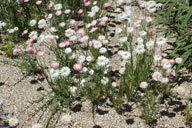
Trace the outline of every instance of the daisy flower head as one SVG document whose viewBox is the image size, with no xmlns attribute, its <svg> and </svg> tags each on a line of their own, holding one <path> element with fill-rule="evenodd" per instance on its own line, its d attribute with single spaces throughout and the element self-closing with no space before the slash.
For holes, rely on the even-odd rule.
<svg viewBox="0 0 192 128">
<path fill-rule="evenodd" d="M 120 13 L 122 14 L 118 14 L 118 19 L 119 21 L 123 21 L 123 20 L 127 19 L 127 15 L 124 13 Z"/>
<path fill-rule="evenodd" d="M 89 74 L 92 75 L 94 74 L 94 70 L 92 68 L 90 71 L 89 69 Z"/>
<path fill-rule="evenodd" d="M 159 72 L 157 71 L 153 73 L 152 76 L 153 80 L 158 81 L 160 81 L 162 78 L 162 74 Z"/>
<path fill-rule="evenodd" d="M 13 51 L 13 55 L 19 55 L 21 52 L 21 50 L 17 48 L 16 47 Z"/>
<path fill-rule="evenodd" d="M 148 23 L 152 21 L 152 18 L 150 17 L 146 17 L 146 22 Z"/>
<path fill-rule="evenodd" d="M 37 39 L 38 35 L 38 32 L 36 31 L 32 31 L 29 35 L 30 40 L 31 39 L 35 39 L 33 40 Z"/>
<path fill-rule="evenodd" d="M 66 24 L 64 23 L 66 22 L 62 22 L 58 25 L 63 28 Z"/>
<path fill-rule="evenodd" d="M 139 34 L 142 38 L 143 37 L 147 35 L 147 32 L 145 31 L 140 31 Z"/>
<path fill-rule="evenodd" d="M 175 60 L 174 59 L 170 59 L 169 62 L 170 64 L 174 64 L 175 62 Z"/>
<path fill-rule="evenodd" d="M 67 9 L 63 12 L 66 14 L 70 14 L 71 10 L 69 9 Z"/>
<path fill-rule="evenodd" d="M 179 57 L 178 56 L 175 60 L 176 63 L 179 64 L 183 62 L 183 59 Z"/>
<path fill-rule="evenodd" d="M 116 88 L 117 87 L 117 83 L 116 82 L 112 82 L 112 87 Z"/>
<path fill-rule="evenodd" d="M 61 118 L 61 122 L 64 124 L 69 124 L 71 121 L 71 116 L 69 115 L 63 115 Z"/>
<path fill-rule="evenodd" d="M 56 11 L 55 15 L 58 16 L 59 16 L 63 13 L 61 12 L 63 11 L 60 10 Z"/>
<path fill-rule="evenodd" d="M 90 62 L 94 59 L 90 56 L 87 56 L 86 59 L 89 63 Z"/>
<path fill-rule="evenodd" d="M 150 40 L 151 41 L 146 42 L 146 46 L 149 47 L 153 47 L 154 45 L 154 41 Z"/>
<path fill-rule="evenodd" d="M 108 2 L 106 3 L 104 3 L 103 7 L 105 8 L 110 7 L 110 3 Z"/>
<path fill-rule="evenodd" d="M 59 62 L 53 62 L 51 65 L 52 68 L 55 69 L 59 67 Z"/>
<path fill-rule="evenodd" d="M 60 45 L 58 46 L 61 48 L 63 48 L 67 45 L 63 42 L 62 42 L 58 44 Z"/>
<path fill-rule="evenodd" d="M 74 53 L 70 54 L 69 59 L 75 59 L 76 55 L 77 54 Z"/>
<path fill-rule="evenodd" d="M 167 77 L 163 77 L 161 80 L 161 83 L 166 84 L 170 81 L 169 80 Z"/>
<path fill-rule="evenodd" d="M 178 94 L 184 94 L 185 90 L 186 89 L 182 86 L 178 86 L 180 87 L 176 87 L 178 88 L 176 89 Z"/>
<path fill-rule="evenodd" d="M 93 20 L 91 23 L 91 26 L 95 26 L 97 24 L 97 20 Z"/>
<path fill-rule="evenodd" d="M 56 4 L 55 6 L 54 4 L 54 9 L 57 10 L 61 10 L 62 8 L 62 4 Z"/>
<path fill-rule="evenodd" d="M 60 71 L 57 69 L 53 69 L 53 67 L 50 71 L 50 74 L 52 78 L 58 77 L 60 75 Z"/>
<path fill-rule="evenodd" d="M 62 76 L 66 77 L 69 76 L 71 71 L 69 67 L 63 67 L 63 69 L 62 67 L 60 71 L 61 75 Z"/>
<path fill-rule="evenodd" d="M 97 59 L 97 65 L 100 66 L 105 66 L 109 63 L 109 59 L 107 57 L 103 56 L 99 56 Z"/>
<path fill-rule="evenodd" d="M 104 35 L 100 35 L 99 37 L 98 35 L 98 40 L 101 41 L 105 40 L 105 36 Z"/>
<path fill-rule="evenodd" d="M 105 47 L 101 47 L 99 50 L 99 53 L 104 54 L 108 51 L 107 50 Z"/>
<path fill-rule="evenodd" d="M 56 38 L 56 36 L 54 35 L 50 35 L 49 38 L 50 41 L 54 41 Z"/>
<path fill-rule="evenodd" d="M 156 8 L 154 7 L 150 7 L 146 9 L 151 13 L 154 13 L 156 10 Z"/>
<path fill-rule="evenodd" d="M 138 54 L 143 54 L 145 52 L 145 48 L 140 46 L 136 46 L 135 52 Z"/>
<path fill-rule="evenodd" d="M 37 39 L 37 42 L 42 43 L 45 39 L 45 35 L 41 34 Z"/>
<path fill-rule="evenodd" d="M 99 41 L 95 41 L 93 44 L 94 48 L 97 49 L 101 48 L 102 47 L 102 43 Z"/>
<path fill-rule="evenodd" d="M 38 1 L 36 1 L 36 5 L 39 5 L 43 2 L 40 0 Z"/>
<path fill-rule="evenodd" d="M 80 71 L 82 68 L 82 64 L 74 64 L 73 69 L 77 71 Z"/>
<path fill-rule="evenodd" d="M 31 26 L 35 26 L 37 22 L 34 18 L 33 20 L 31 20 L 29 25 Z"/>
<path fill-rule="evenodd" d="M 45 52 L 43 51 L 39 51 L 37 54 L 39 57 L 44 56 Z"/>
<path fill-rule="evenodd" d="M 65 32 L 65 36 L 67 37 L 70 37 L 75 34 L 75 31 L 69 28 L 69 30 L 68 28 Z"/>
<path fill-rule="evenodd" d="M 121 43 L 123 43 L 127 41 L 129 39 L 126 37 L 122 37 L 119 39 Z"/>
<path fill-rule="evenodd" d="M 121 5 L 126 1 L 122 0 L 118 0 L 115 2 L 119 5 Z"/>
<path fill-rule="evenodd" d="M 34 124 L 33 123 L 32 128 L 43 128 L 43 126 L 41 124 L 37 123 L 38 124 Z"/>
<path fill-rule="evenodd" d="M 99 11 L 99 7 L 97 6 L 93 6 L 91 9 L 92 12 L 97 13 Z"/>
<path fill-rule="evenodd" d="M 143 43 L 143 41 L 144 41 L 142 37 L 138 37 L 137 40 L 138 43 Z"/>
<path fill-rule="evenodd" d="M 163 68 L 166 69 L 168 69 L 172 67 L 172 66 L 169 62 L 164 64 L 163 63 Z"/>
<path fill-rule="evenodd" d="M 122 74 L 126 73 L 125 72 L 125 67 L 123 67 L 119 69 L 119 73 Z"/>
<path fill-rule="evenodd" d="M 124 51 L 121 55 L 122 59 L 125 60 L 129 59 L 131 56 L 131 55 L 128 51 Z"/>
<path fill-rule="evenodd" d="M 116 34 L 120 34 L 122 31 L 122 29 L 120 28 L 116 28 L 115 32 Z"/>
<path fill-rule="evenodd" d="M 157 38 L 157 41 L 156 42 L 158 46 L 160 46 L 164 45 L 167 41 L 167 39 L 163 37 Z"/>
<path fill-rule="evenodd" d="M 133 27 L 128 27 L 127 30 L 128 33 L 132 33 L 134 29 Z"/>
<path fill-rule="evenodd" d="M 71 94 L 74 94 L 76 92 L 77 88 L 78 87 L 72 86 L 72 88 L 71 86 L 69 90 Z"/>
<path fill-rule="evenodd" d="M 86 57 L 84 55 L 80 55 L 82 56 L 79 56 L 78 61 L 78 63 L 82 63 L 81 64 L 85 61 Z"/>
<path fill-rule="evenodd" d="M 109 81 L 109 78 L 105 77 L 103 77 L 101 81 L 101 82 L 103 85 L 107 85 Z"/>
<path fill-rule="evenodd" d="M 47 25 L 46 20 L 45 19 L 41 19 L 38 23 L 38 28 L 42 29 L 43 28 Z"/>
<path fill-rule="evenodd" d="M 104 40 L 101 42 L 105 45 L 108 44 L 109 41 L 108 40 Z"/>
<path fill-rule="evenodd" d="M 74 36 L 74 35 L 70 37 L 69 40 L 72 41 L 76 41 L 77 40 L 77 36 Z"/>
<path fill-rule="evenodd" d="M 164 58 L 164 59 L 161 60 L 161 62 L 163 65 L 169 63 L 169 60 Z"/>
<path fill-rule="evenodd" d="M 148 87 L 148 83 L 144 81 L 142 82 L 141 82 L 139 86 L 140 86 L 140 88 L 144 89 Z"/>
<path fill-rule="evenodd" d="M 160 55 L 155 55 L 154 58 L 155 61 L 160 61 L 162 58 L 162 56 Z"/>
<path fill-rule="evenodd" d="M 108 17 L 105 16 L 101 18 L 100 21 L 104 22 L 108 21 Z"/>
<path fill-rule="evenodd" d="M 95 16 L 95 12 L 88 12 L 88 16 L 90 17 L 94 17 Z"/>
<path fill-rule="evenodd" d="M 10 117 L 9 120 L 9 126 L 11 127 L 15 127 L 19 124 L 19 120 L 15 117 Z"/>
</svg>

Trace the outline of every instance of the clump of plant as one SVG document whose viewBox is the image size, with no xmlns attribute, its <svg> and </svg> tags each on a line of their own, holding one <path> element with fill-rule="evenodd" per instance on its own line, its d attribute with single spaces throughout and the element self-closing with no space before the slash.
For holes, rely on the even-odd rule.
<svg viewBox="0 0 192 128">
<path fill-rule="evenodd" d="M 15 46 L 14 42 L 10 41 L 3 41 L 3 44 L 1 46 L 1 50 L 5 52 L 6 54 L 7 55 L 11 57 L 15 56 L 13 55 L 13 51 L 15 47 Z"/>
<path fill-rule="evenodd" d="M 162 0 L 156 0 L 156 1 L 164 3 L 163 8 L 154 16 L 157 16 L 158 20 L 156 22 L 157 24 L 162 25 L 166 25 L 166 28 L 163 27 L 162 29 L 165 33 L 165 35 L 169 38 L 173 38 L 174 40 L 174 42 L 172 42 L 168 43 L 172 46 L 173 46 L 173 50 L 169 51 L 172 52 L 168 55 L 171 57 L 179 57 L 179 56 L 183 58 L 183 63 L 179 64 L 176 71 L 177 73 L 181 67 L 184 66 L 188 68 L 189 70 L 192 66 L 192 57 L 191 52 L 192 54 L 192 48 L 191 44 L 192 38 L 191 39 L 192 31 L 191 32 L 192 24 L 191 25 L 192 16 L 190 2 L 187 0 L 177 0 L 173 1 L 169 0 L 168 1 Z"/>
</svg>

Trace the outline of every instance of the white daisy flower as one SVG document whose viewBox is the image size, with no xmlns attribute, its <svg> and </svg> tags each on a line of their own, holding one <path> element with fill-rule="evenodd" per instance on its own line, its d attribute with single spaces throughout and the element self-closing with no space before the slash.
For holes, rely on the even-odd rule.
<svg viewBox="0 0 192 128">
<path fill-rule="evenodd" d="M 45 27 L 47 24 L 45 19 L 41 19 L 38 23 L 38 28 L 40 28 L 40 29 Z"/>
<path fill-rule="evenodd" d="M 127 30 L 128 33 L 132 33 L 134 29 L 133 27 L 128 27 Z"/>
<path fill-rule="evenodd" d="M 63 115 L 61 118 L 61 122 L 64 124 L 69 124 L 71 121 L 71 116 L 67 115 Z"/>
<path fill-rule="evenodd" d="M 117 87 L 117 83 L 116 82 L 112 82 L 112 87 L 116 88 Z"/>
<path fill-rule="evenodd" d="M 78 62 L 78 63 L 82 64 L 85 60 L 87 58 L 83 55 L 81 55 L 80 57 L 79 55 Z"/>
<path fill-rule="evenodd" d="M 89 72 L 90 75 L 93 75 L 94 74 L 94 70 L 92 68 Z"/>
<path fill-rule="evenodd" d="M 62 8 L 62 4 L 56 4 L 55 6 L 54 4 L 54 9 L 57 10 L 61 10 Z"/>
<path fill-rule="evenodd" d="M 35 26 L 37 22 L 34 18 L 33 20 L 30 21 L 30 26 Z"/>
<path fill-rule="evenodd" d="M 107 50 L 105 47 L 103 47 L 99 49 L 99 53 L 104 54 L 108 51 Z"/>
<path fill-rule="evenodd" d="M 126 14 L 122 13 L 120 14 L 118 14 L 118 19 L 119 21 L 123 21 L 123 20 L 127 19 L 127 18 Z"/>
<path fill-rule="evenodd" d="M 99 56 L 97 60 L 97 65 L 100 66 L 104 66 L 108 64 L 109 63 L 109 59 L 104 56 Z"/>
<path fill-rule="evenodd" d="M 162 74 L 159 72 L 157 71 L 153 73 L 152 76 L 153 80 L 158 81 L 160 81 L 162 78 Z"/>
<path fill-rule="evenodd" d="M 42 34 L 38 37 L 37 42 L 42 43 L 45 39 L 45 35 Z"/>
<path fill-rule="evenodd" d="M 38 124 L 33 124 L 32 128 L 43 128 L 43 126 L 41 124 L 37 123 Z"/>
<path fill-rule="evenodd" d="M 50 72 L 51 77 L 54 78 L 59 76 L 60 75 L 60 71 L 57 69 L 51 69 Z"/>
<path fill-rule="evenodd" d="M 9 120 L 9 126 L 11 127 L 15 127 L 19 124 L 19 120 L 15 117 L 10 117 Z"/>
<path fill-rule="evenodd" d="M 73 53 L 69 56 L 69 59 L 75 59 L 76 55 L 77 54 Z"/>
<path fill-rule="evenodd" d="M 73 94 L 76 92 L 77 88 L 78 87 L 73 86 L 71 87 L 70 88 L 70 93 Z"/>
<path fill-rule="evenodd" d="M 101 83 L 105 85 L 108 84 L 109 80 L 110 79 L 106 77 L 103 77 L 102 81 L 101 79 Z"/>
<path fill-rule="evenodd" d="M 129 52 L 125 51 L 121 54 L 122 59 L 126 60 L 130 58 L 131 56 L 131 54 Z"/>
<path fill-rule="evenodd" d="M 154 41 L 150 40 L 151 41 L 146 42 L 146 46 L 149 47 L 153 47 L 154 45 Z"/>
<path fill-rule="evenodd" d="M 121 43 L 123 43 L 127 41 L 129 39 L 126 37 L 122 37 L 119 39 Z"/>
<path fill-rule="evenodd" d="M 139 86 L 141 87 L 139 88 L 143 88 L 143 89 L 148 87 L 148 83 L 144 81 L 145 82 L 141 82 Z"/>
<path fill-rule="evenodd" d="M 102 47 L 102 43 L 99 41 L 95 41 L 93 45 L 95 49 L 98 49 Z"/>
<path fill-rule="evenodd" d="M 165 44 L 167 41 L 167 39 L 163 37 L 159 37 L 161 38 L 158 38 L 156 42 L 158 46 L 159 45 L 160 46 Z"/>
<path fill-rule="evenodd" d="M 177 93 L 182 94 L 184 94 L 185 90 L 186 89 L 182 86 L 178 87 L 177 88 Z"/>
<path fill-rule="evenodd" d="M 99 11 L 99 7 L 97 6 L 93 6 L 91 9 L 91 11 L 95 13 Z"/>
<path fill-rule="evenodd" d="M 162 58 L 162 56 L 160 55 L 155 55 L 154 58 L 155 61 L 160 61 Z"/>
<path fill-rule="evenodd" d="M 138 37 L 137 40 L 138 43 L 143 43 L 143 41 L 144 41 L 142 37 Z"/>
<path fill-rule="evenodd" d="M 147 32 L 143 31 L 140 31 L 139 34 L 142 38 L 143 37 L 147 35 Z"/>
<path fill-rule="evenodd" d="M 94 59 L 90 56 L 87 56 L 86 59 L 89 63 L 90 62 Z"/>
<path fill-rule="evenodd" d="M 109 41 L 108 40 L 103 40 L 102 42 L 105 46 Z"/>
<path fill-rule="evenodd" d="M 115 32 L 116 34 L 120 34 L 122 31 L 122 29 L 120 28 L 116 28 Z"/>
<path fill-rule="evenodd" d="M 137 46 L 135 50 L 136 53 L 139 54 L 143 54 L 145 52 L 145 48 L 143 47 Z"/>
<path fill-rule="evenodd" d="M 32 31 L 29 35 L 30 38 L 35 40 L 38 36 L 38 35 L 37 31 Z"/>
<path fill-rule="evenodd" d="M 62 76 L 66 77 L 69 76 L 71 71 L 69 67 L 63 67 L 63 69 L 62 67 L 60 71 L 61 75 Z"/>
<path fill-rule="evenodd" d="M 179 64 L 183 62 L 183 59 L 179 57 L 178 56 L 175 60 L 176 63 Z"/>
<path fill-rule="evenodd" d="M 72 51 L 72 49 L 70 48 L 66 48 L 65 51 L 66 54 L 70 54 Z"/>
<path fill-rule="evenodd" d="M 71 29 L 67 29 L 65 32 L 65 36 L 68 37 L 70 37 L 75 34 L 75 31 Z"/>
</svg>

